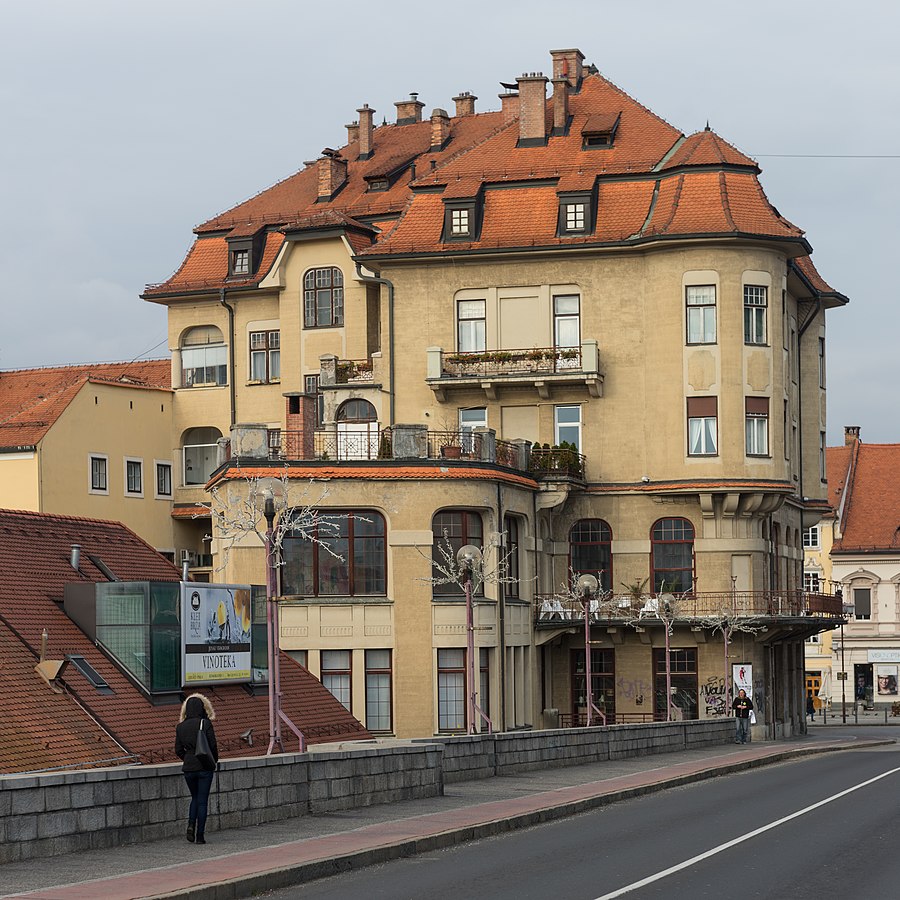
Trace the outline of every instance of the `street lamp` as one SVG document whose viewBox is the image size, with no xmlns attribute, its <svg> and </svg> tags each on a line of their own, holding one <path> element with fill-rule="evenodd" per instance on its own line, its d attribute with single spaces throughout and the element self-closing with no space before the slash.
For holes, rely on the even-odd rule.
<svg viewBox="0 0 900 900">
<path fill-rule="evenodd" d="M 593 599 L 598 590 L 599 584 L 597 578 L 588 572 L 578 578 L 575 588 L 582 601 L 584 610 L 585 679 L 586 691 L 586 726 L 591 727 L 594 713 L 605 723 L 605 714 L 595 706 L 593 699 L 591 648 L 590 631 L 590 616 Z"/>
<path fill-rule="evenodd" d="M 481 566 L 483 559 L 481 550 L 475 545 L 464 545 L 457 551 L 456 560 L 459 567 L 459 577 L 465 593 L 466 603 L 467 657 L 467 676 L 468 680 L 467 703 L 467 734 L 475 734 L 476 713 L 486 723 L 488 733 L 492 733 L 492 721 L 476 702 L 474 621 L 472 593 L 474 572 Z"/>
<path fill-rule="evenodd" d="M 845 663 L 844 617 L 848 614 L 848 609 L 843 602 L 843 593 L 841 588 L 838 588 L 834 595 L 841 601 L 842 610 L 840 627 L 841 637 L 841 669 L 842 678 L 841 682 L 842 690 L 842 724 L 846 724 L 846 687 L 847 673 Z"/>
</svg>

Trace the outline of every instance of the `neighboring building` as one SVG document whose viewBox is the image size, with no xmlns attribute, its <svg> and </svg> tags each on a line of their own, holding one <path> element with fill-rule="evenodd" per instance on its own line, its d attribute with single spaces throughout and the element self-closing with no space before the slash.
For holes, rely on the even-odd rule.
<svg viewBox="0 0 900 900">
<path fill-rule="evenodd" d="M 3 661 L 3 689 L 0 693 L 0 773 L 174 761 L 174 731 L 183 697 L 180 683 L 160 686 L 161 677 L 180 671 L 180 641 L 171 637 L 162 620 L 175 621 L 179 571 L 135 534 L 120 523 L 0 509 L 0 649 Z M 369 737 L 360 724 L 304 669 L 285 656 L 281 669 L 285 711 L 303 730 L 309 743 Z M 223 756 L 245 756 L 265 753 L 268 743 L 268 702 L 266 690 L 244 684 L 218 684 L 200 689 L 208 692 L 217 710 L 216 731 Z M 83 630 L 85 601 L 91 601 L 98 583 L 119 592 L 90 635 Z M 137 605 L 123 594 L 131 582 L 149 582 L 153 587 Z M 42 657 L 42 634 L 46 632 L 46 680 L 35 670 Z"/>
<path fill-rule="evenodd" d="M 172 513 L 173 484 L 172 425 L 172 397 L 169 359 L 139 362 L 85 365 L 0 372 L 0 507 L 121 521 L 168 558 L 176 558 Z"/>
<path fill-rule="evenodd" d="M 846 698 L 848 703 L 858 702 L 869 708 L 899 704 L 898 679 L 900 672 L 900 480 L 900 444 L 865 444 L 860 439 L 860 428 L 845 427 L 845 446 L 828 449 L 830 499 L 836 508 L 833 543 L 830 551 L 833 581 L 841 586 L 848 613 L 848 623 L 834 636 L 831 666 L 834 672 L 846 672 Z M 830 683 L 830 699 L 833 705 L 842 703 L 841 682 L 834 677 Z"/>
<path fill-rule="evenodd" d="M 804 570 L 804 590 L 815 594 L 823 592 L 833 593 L 832 564 L 830 555 L 833 539 L 834 510 L 824 514 L 820 522 L 803 530 Z M 832 686 L 832 642 L 835 631 L 825 630 L 810 636 L 805 643 L 806 679 L 806 693 L 813 697 L 816 711 L 828 706 L 833 689 L 840 695 L 840 685 Z M 833 447 L 827 450 L 827 470 L 831 471 Z"/>
<path fill-rule="evenodd" d="M 825 510 L 825 312 L 848 302 L 817 275 L 805 236 L 770 204 L 759 183 L 757 164 L 709 129 L 687 137 L 608 81 L 573 48 L 552 52 L 553 78 L 524 74 L 496 112 L 476 113 L 474 95 L 458 94 L 454 117 L 439 107 L 425 120 L 416 94 L 398 103 L 395 123 L 374 127 L 374 109 L 361 106 L 343 147 L 196 229 L 195 243 L 171 279 L 146 288 L 145 299 L 168 306 L 177 438 L 175 509 L 200 539 L 211 520 L 194 518 L 210 479 L 237 504 L 260 476 L 288 479 L 295 497 L 340 520 L 334 557 L 300 534 L 287 541 L 279 569 L 283 644 L 375 731 L 407 736 L 466 729 L 466 693 L 472 688 L 498 729 L 523 728 L 584 720 L 585 642 L 573 609 L 550 597 L 575 572 L 595 572 L 606 590 L 644 584 L 646 593 L 688 592 L 692 620 L 677 622 L 672 638 L 676 701 L 687 718 L 724 715 L 728 682 L 720 639 L 703 620 L 733 609 L 756 631 L 737 634 L 730 659 L 751 666 L 762 730 L 774 737 L 803 729 L 803 642 L 841 614 L 832 597 L 804 592 L 802 534 Z M 593 687 L 610 721 L 665 714 L 664 630 L 652 615 L 630 627 L 624 607 L 591 626 Z M 467 661 L 465 604 L 458 586 L 430 584 L 432 546 L 443 538 L 487 547 L 488 569 L 505 553 L 513 583 L 486 584 L 475 608 L 476 659 Z M 259 541 L 246 541 L 227 552 L 214 528 L 212 550 L 220 581 L 262 581 L 265 559 Z M 477 664 L 476 685 L 467 685 L 468 663 Z"/>
</svg>

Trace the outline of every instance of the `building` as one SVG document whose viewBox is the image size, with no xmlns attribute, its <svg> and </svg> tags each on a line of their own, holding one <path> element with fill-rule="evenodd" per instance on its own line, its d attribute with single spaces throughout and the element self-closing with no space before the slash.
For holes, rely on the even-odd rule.
<svg viewBox="0 0 900 900">
<path fill-rule="evenodd" d="M 176 622 L 179 571 L 128 528 L 115 522 L 0 509 L 0 647 L 2 651 L 4 688 L 0 693 L 0 773 L 174 761 L 174 732 L 182 701 L 179 640 L 165 621 Z M 368 736 L 363 727 L 307 671 L 286 657 L 281 670 L 286 714 L 303 729 L 309 744 Z M 245 756 L 265 753 L 268 745 L 268 703 L 266 690 L 244 684 L 218 684 L 205 687 L 217 710 L 216 731 L 222 756 Z M 112 612 L 88 626 L 84 612 L 88 602 L 93 607 L 97 586 L 110 589 Z"/>
<path fill-rule="evenodd" d="M 394 122 L 375 127 L 375 109 L 360 106 L 341 149 L 328 148 L 294 175 L 196 228 L 194 242 L 175 274 L 142 295 L 168 307 L 178 459 L 174 514 L 213 534 L 211 552 L 224 580 L 262 580 L 265 554 L 254 536 L 229 549 L 196 511 L 214 485 L 236 505 L 264 479 L 287 486 L 333 521 L 332 554 L 301 533 L 285 540 L 277 588 L 284 601 L 281 643 L 337 693 L 372 731 L 408 736 L 467 729 L 467 695 L 474 693 L 496 728 L 513 729 L 583 721 L 587 712 L 585 638 L 569 574 L 595 573 L 604 592 L 588 628 L 593 693 L 609 722 L 666 715 L 665 630 L 653 609 L 682 609 L 671 635 L 674 701 L 684 717 L 724 715 L 734 664 L 751 673 L 762 730 L 777 736 L 803 728 L 803 641 L 841 615 L 832 597 L 803 592 L 802 532 L 825 512 L 825 312 L 848 302 L 818 275 L 804 233 L 777 212 L 762 190 L 757 164 L 710 129 L 686 136 L 601 75 L 577 49 L 552 51 L 552 77 L 526 73 L 500 95 L 501 110 L 478 113 L 470 91 L 455 96 L 455 115 L 436 107 L 427 118 L 417 94 L 397 102 Z M 474 607 L 475 651 L 467 656 L 466 606 L 458 584 L 432 584 L 432 547 L 483 545 L 489 574 L 505 558 L 507 579 L 485 583 Z M 730 617 L 739 627 L 726 658 L 715 624 Z"/>
<path fill-rule="evenodd" d="M 803 531 L 804 569 L 804 590 L 813 593 L 827 592 L 833 594 L 835 585 L 832 574 L 831 548 L 833 541 L 834 509 L 824 514 L 819 524 L 810 526 Z M 820 710 L 828 707 L 832 693 L 832 650 L 833 630 L 825 630 L 812 635 L 807 639 L 805 647 L 806 675 L 806 694 L 813 697 L 815 710 Z M 826 471 L 832 472 L 834 448 L 826 448 Z M 841 686 L 835 686 L 839 695 Z"/>
<path fill-rule="evenodd" d="M 139 362 L 57 367 L 0 372 L 0 507 L 121 521 L 168 558 L 175 559 L 173 520 L 172 394 L 168 359 Z"/>
<path fill-rule="evenodd" d="M 897 473 L 900 466 L 900 444 L 866 444 L 861 441 L 859 427 L 845 427 L 845 446 L 828 448 L 829 484 L 835 508 L 833 544 L 830 552 L 833 581 L 841 586 L 848 613 L 848 623 L 833 637 L 832 671 L 845 673 L 846 701 L 859 703 L 866 707 L 899 709 L 898 676 L 900 669 L 900 487 L 897 483 Z M 830 700 L 833 705 L 842 703 L 842 683 L 836 678 L 830 682 Z"/>
</svg>

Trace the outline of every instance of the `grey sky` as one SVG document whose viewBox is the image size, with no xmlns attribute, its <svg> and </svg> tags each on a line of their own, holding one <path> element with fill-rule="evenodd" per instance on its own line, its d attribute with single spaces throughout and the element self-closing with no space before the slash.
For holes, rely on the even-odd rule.
<svg viewBox="0 0 900 900">
<path fill-rule="evenodd" d="M 900 371 L 894 333 L 900 323 L 892 272 L 900 246 L 900 190 L 895 173 L 900 153 L 900 54 L 900 5 L 886 0 L 753 3 L 569 0 L 561 2 L 345 2 L 194 0 L 0 0 L 0 107 L 4 124 L 0 150 L 0 266 L 0 369 L 166 355 L 165 309 L 137 299 L 145 284 L 166 279 L 192 243 L 191 227 L 292 173 L 327 146 L 341 146 L 357 107 L 366 102 L 391 121 L 395 102 L 418 90 L 428 112 L 464 89 L 478 95 L 478 110 L 499 109 L 499 83 L 527 71 L 550 71 L 550 48 L 577 46 L 605 75 L 686 134 L 707 124 L 761 164 L 763 187 L 782 214 L 807 231 L 821 275 L 852 302 L 829 315 L 829 443 L 840 443 L 844 424 L 859 424 L 864 442 L 899 442 L 897 386 Z M 777 154 L 894 155 L 893 159 L 793 158 Z"/>
</svg>

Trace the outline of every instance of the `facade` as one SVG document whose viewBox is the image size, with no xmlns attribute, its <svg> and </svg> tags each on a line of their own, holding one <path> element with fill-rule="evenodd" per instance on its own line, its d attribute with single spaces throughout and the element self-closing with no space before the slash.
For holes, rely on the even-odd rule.
<svg viewBox="0 0 900 900">
<path fill-rule="evenodd" d="M 609 82 L 574 49 L 551 52 L 553 76 L 522 75 L 496 112 L 476 113 L 472 94 L 458 94 L 453 117 L 439 107 L 425 120 L 416 94 L 398 103 L 395 123 L 374 127 L 374 109 L 362 105 L 341 150 L 329 149 L 295 175 L 196 228 L 196 241 L 171 279 L 148 287 L 143 298 L 168 306 L 178 458 L 174 514 L 209 532 L 216 579 L 262 581 L 264 549 L 254 536 L 229 549 L 209 520 L 193 518 L 212 487 L 238 504 L 262 477 L 288 486 L 289 504 L 314 506 L 338 530 L 322 537 L 334 553 L 300 533 L 284 541 L 277 590 L 283 601 L 281 642 L 373 731 L 414 736 L 466 730 L 466 697 L 473 692 L 497 729 L 528 728 L 585 721 L 585 646 L 590 646 L 593 697 L 609 722 L 666 716 L 665 628 L 653 609 L 681 609 L 670 636 L 673 702 L 686 718 L 725 715 L 733 664 L 751 671 L 761 728 L 776 736 L 803 728 L 803 641 L 841 614 L 824 592 L 804 593 L 802 534 L 825 510 L 825 311 L 848 302 L 817 275 L 804 234 L 773 209 L 760 186 L 758 165 L 709 129 L 687 137 Z M 457 584 L 433 584 L 432 554 L 445 540 L 484 547 L 487 580 L 474 602 L 475 652 L 467 657 L 466 603 Z M 588 609 L 588 645 L 571 576 L 595 573 L 603 592 Z M 714 625 L 727 620 L 738 627 L 727 649 Z"/>
<path fill-rule="evenodd" d="M 898 674 L 900 670 L 900 494 L 896 477 L 900 460 L 900 444 L 866 444 L 861 441 L 859 427 L 846 427 L 844 447 L 828 448 L 829 479 L 835 508 L 834 537 L 830 555 L 834 583 L 840 586 L 847 609 L 847 624 L 833 636 L 831 667 L 833 671 L 846 673 L 843 695 L 841 681 L 835 677 L 830 683 L 830 701 L 834 705 L 857 703 L 868 709 L 889 707 L 899 713 Z"/>
<path fill-rule="evenodd" d="M 832 573 L 831 549 L 833 541 L 834 511 L 825 514 L 820 522 L 803 530 L 804 570 L 804 590 L 813 593 L 824 591 L 834 594 L 835 586 Z M 814 706 L 817 711 L 830 707 L 832 693 L 835 689 L 840 697 L 841 685 L 832 686 L 832 644 L 835 633 L 832 629 L 813 634 L 807 639 L 805 647 L 806 681 L 806 694 L 813 697 Z M 834 448 L 827 448 L 827 471 L 831 472 L 831 463 Z"/>
<path fill-rule="evenodd" d="M 0 509 L 0 647 L 3 663 L 4 690 L 0 694 L 0 774 L 175 761 L 174 732 L 184 694 L 178 676 L 180 660 L 177 606 L 180 571 L 128 528 L 116 522 Z M 216 683 L 208 686 L 198 686 L 210 696 L 217 711 L 216 729 L 221 756 L 252 756 L 266 753 L 269 727 L 267 691 L 257 685 Z M 281 673 L 287 715 L 302 728 L 309 744 L 369 737 L 360 724 L 302 667 L 284 657 Z M 103 610 L 100 597 L 105 588 L 109 602 Z"/>
<path fill-rule="evenodd" d="M 172 511 L 173 486 L 172 423 L 172 392 L 169 385 L 170 365 L 168 359 L 141 362 L 87 365 L 0 372 L 0 507 L 93 518 L 112 519 L 123 522 L 171 560 L 175 557 Z"/>
</svg>

